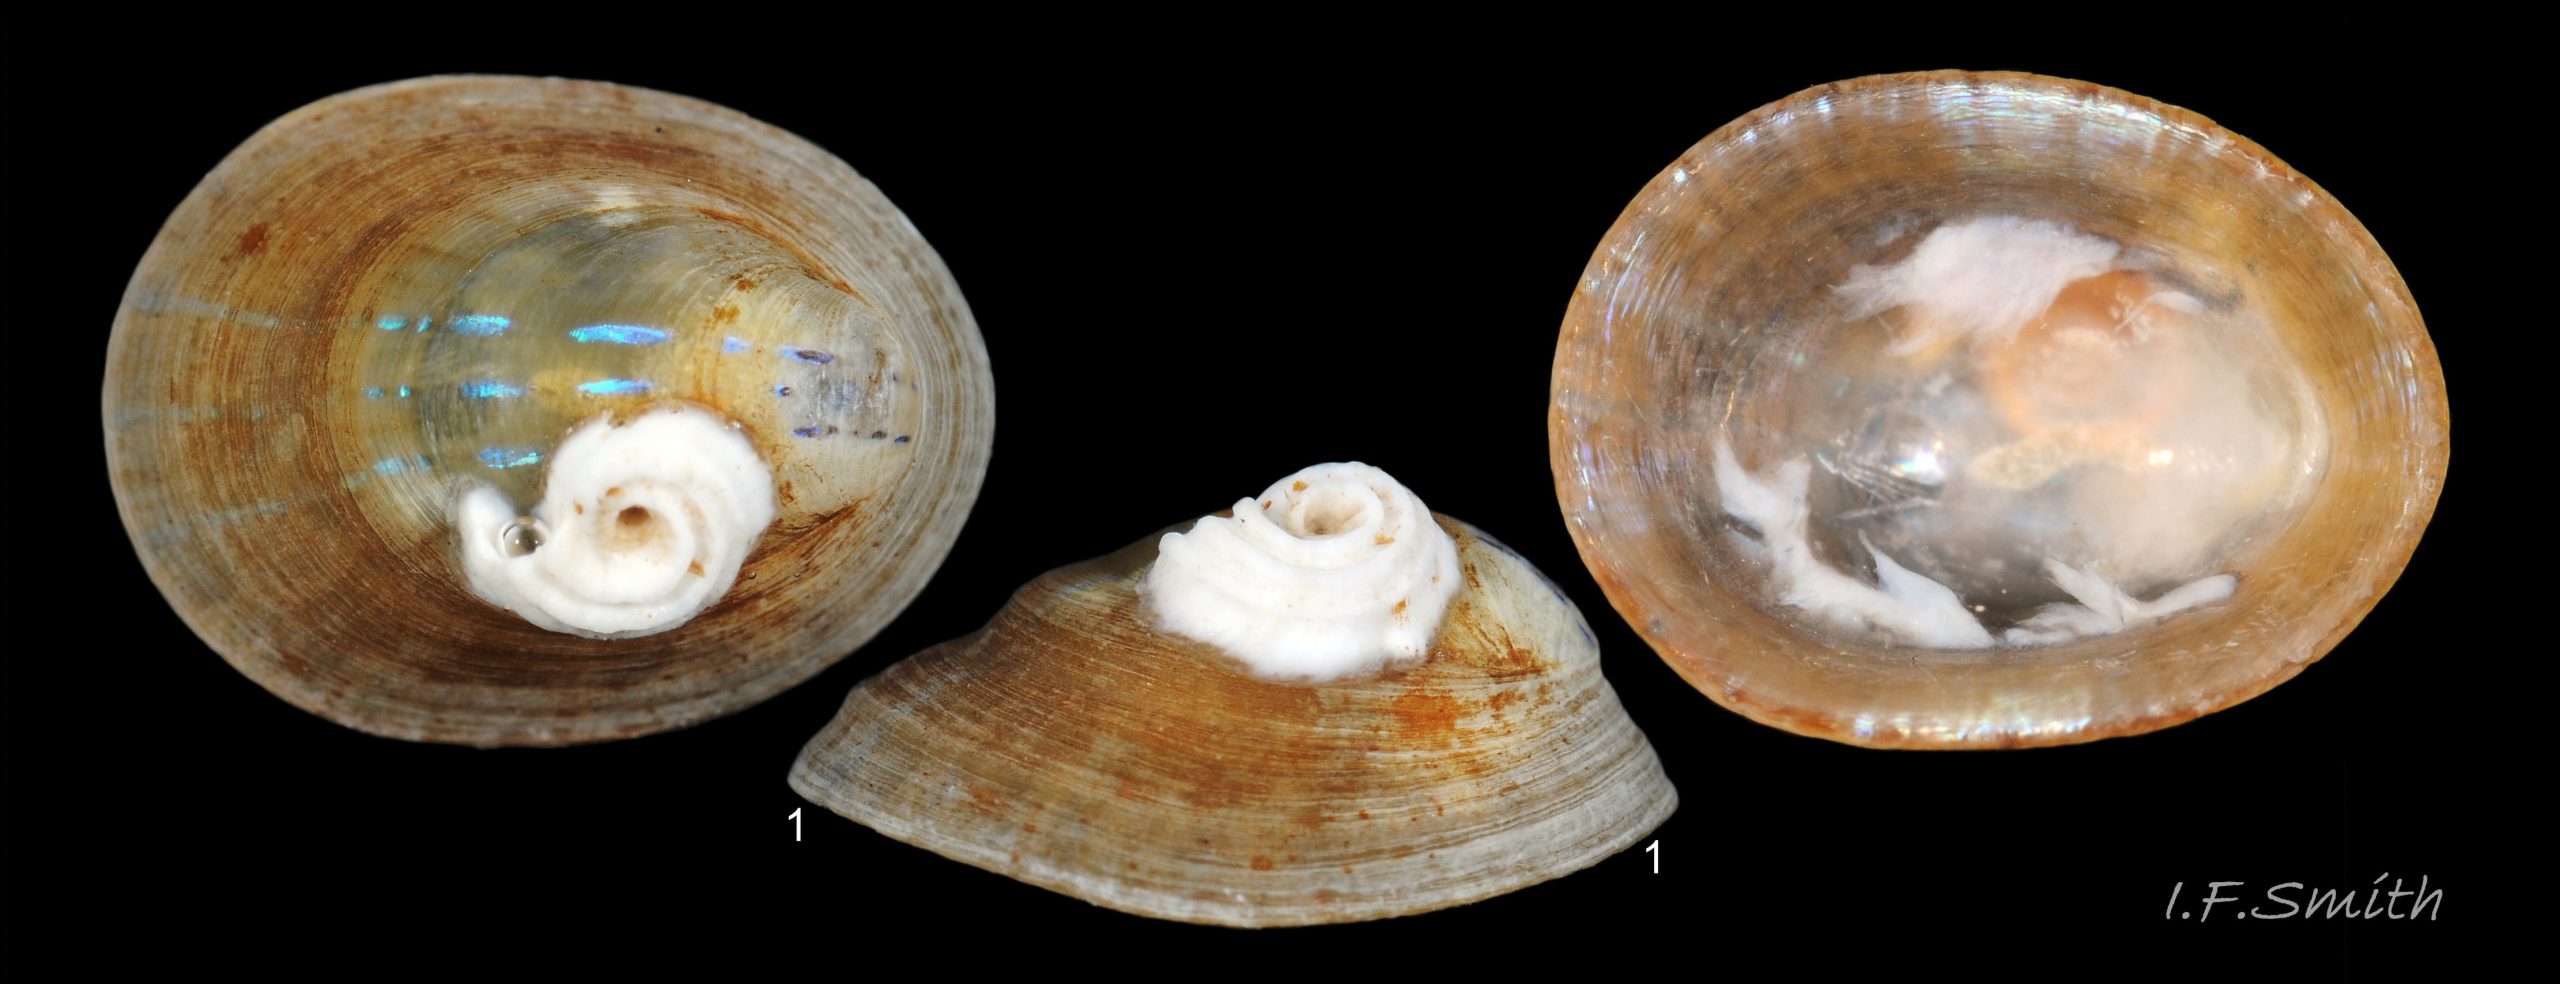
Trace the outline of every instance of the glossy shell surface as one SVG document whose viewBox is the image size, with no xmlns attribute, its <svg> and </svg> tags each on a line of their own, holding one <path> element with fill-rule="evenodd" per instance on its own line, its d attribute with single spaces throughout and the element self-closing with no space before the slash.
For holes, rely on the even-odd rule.
<svg viewBox="0 0 2560 984">
<path fill-rule="evenodd" d="M 1865 78 L 1807 89 L 1717 129 L 1647 185 L 1601 242 L 1573 296 L 1556 353 L 1549 427 L 1557 495 L 1583 557 L 1618 610 L 1687 681 L 1722 705 L 1779 728 L 1854 744 L 1907 748 L 1977 748 L 2061 744 L 2153 730 L 2244 701 L 2298 674 L 2350 631 L 2401 573 L 2430 517 L 2448 465 L 2449 419 L 2441 369 L 2416 305 L 2385 253 L 2337 200 L 2260 147 L 2192 112 L 2096 84 L 2029 75 L 1942 72 Z M 1844 357 L 1838 345 L 1805 340 L 1848 281 L 1910 253 L 1921 232 L 1986 215 L 2051 224 L 2118 243 L 2153 276 L 2250 330 L 2214 339 L 2265 353 L 2270 388 L 2301 405 L 2283 412 L 2301 494 L 2216 547 L 2237 587 L 2228 600 L 2114 633 L 2025 647 L 1929 648 L 1839 628 L 1772 599 L 1766 559 L 1720 502 L 1712 442 L 1728 434 L 1746 463 L 1825 453 L 1790 431 L 1852 382 L 1826 373 Z"/>
<path fill-rule="evenodd" d="M 984 475 L 992 427 L 992 387 L 983 344 L 957 286 L 916 229 L 870 184 L 825 149 L 728 109 L 676 95 L 604 83 L 508 77 L 436 77 L 382 85 L 327 98 L 277 119 L 234 151 L 178 206 L 139 265 L 114 324 L 102 401 L 110 473 L 127 530 L 152 579 L 198 636 L 255 681 L 296 705 L 354 728 L 400 738 L 479 745 L 562 744 L 626 737 L 689 724 L 753 703 L 805 679 L 867 639 L 919 591 L 950 546 Z M 541 498 L 548 457 L 574 426 L 675 405 L 712 409 L 737 428 L 772 474 L 774 512 L 729 592 L 679 628 L 637 638 L 597 639 L 545 630 L 474 595 L 458 567 L 455 505 L 465 489 L 493 486 L 521 510 Z"/>
</svg>

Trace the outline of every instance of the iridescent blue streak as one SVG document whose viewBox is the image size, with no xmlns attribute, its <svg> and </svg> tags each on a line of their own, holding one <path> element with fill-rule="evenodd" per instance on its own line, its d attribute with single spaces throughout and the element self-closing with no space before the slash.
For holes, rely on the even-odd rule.
<svg viewBox="0 0 2560 984">
<path fill-rule="evenodd" d="M 801 361 L 814 364 L 827 364 L 833 362 L 835 358 L 833 354 L 822 351 L 804 349 L 793 347 L 785 347 L 781 351 L 784 356 Z"/>
<path fill-rule="evenodd" d="M 387 396 L 395 396 L 400 399 L 408 399 L 413 391 L 407 386 L 400 386 L 395 389 L 387 390 L 381 387 L 368 387 L 363 392 L 363 396 L 367 399 L 381 399 Z"/>
<path fill-rule="evenodd" d="M 455 319 L 451 329 L 457 333 L 477 335 L 502 335 L 510 326 L 510 319 L 502 316 L 486 315 L 467 315 Z"/>
<path fill-rule="evenodd" d="M 519 387 L 492 380 L 465 382 L 461 387 L 461 395 L 467 399 L 489 399 L 517 397 L 525 392 Z"/>
<path fill-rule="evenodd" d="M 397 331 L 404 330 L 407 326 L 406 318 L 396 317 L 383 317 L 377 323 L 378 328 L 385 331 Z"/>
<path fill-rule="evenodd" d="M 379 387 L 369 387 L 363 392 L 366 399 L 380 399 L 385 395 L 385 391 Z"/>
<path fill-rule="evenodd" d="M 582 383 L 577 387 L 580 391 L 592 395 L 624 395 L 646 392 L 653 388 L 653 384 L 645 380 L 619 379 L 605 379 Z"/>
<path fill-rule="evenodd" d="M 397 388 L 396 394 L 398 398 L 405 399 L 410 397 L 412 393 L 411 388 L 405 385 Z"/>
<path fill-rule="evenodd" d="M 493 469 L 505 469 L 536 464 L 541 460 L 541 453 L 535 448 L 493 446 L 482 449 L 477 455 L 482 464 Z"/>
<path fill-rule="evenodd" d="M 663 343 L 671 337 L 667 331 L 642 326 L 611 324 L 599 324 L 572 329 L 569 334 L 575 340 L 582 343 L 603 343 L 629 345 L 645 345 Z"/>
<path fill-rule="evenodd" d="M 751 348 L 751 344 L 747 341 L 736 336 L 728 336 L 723 345 L 723 352 L 732 353 L 747 351 Z"/>
<path fill-rule="evenodd" d="M 378 474 L 386 476 L 394 475 L 409 471 L 424 471 L 431 467 L 428 461 L 422 456 L 413 456 L 409 458 L 387 458 L 379 460 L 373 464 L 373 470 Z"/>
</svg>

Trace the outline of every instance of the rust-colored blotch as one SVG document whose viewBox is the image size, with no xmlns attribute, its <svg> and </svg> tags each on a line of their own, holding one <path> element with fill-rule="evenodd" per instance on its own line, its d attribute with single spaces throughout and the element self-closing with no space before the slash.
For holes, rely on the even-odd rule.
<svg viewBox="0 0 2560 984">
<path fill-rule="evenodd" d="M 1651 748 L 1601 675 L 1595 642 L 1574 607 L 1524 560 L 1461 523 L 1441 517 L 1469 575 L 1422 664 L 1365 678 L 1312 685 L 1256 679 L 1228 655 L 1151 629 L 1134 587 L 1156 553 L 1156 536 L 1107 557 L 1053 571 L 1023 588 L 982 632 L 922 652 L 856 687 L 835 720 L 804 749 L 790 779 L 802 796 L 903 842 L 1104 906 L 1166 919 L 1250 927 L 1346 922 L 1428 911 L 1500 894 L 1584 868 L 1639 841 L 1671 813 L 1677 798 Z"/>
</svg>

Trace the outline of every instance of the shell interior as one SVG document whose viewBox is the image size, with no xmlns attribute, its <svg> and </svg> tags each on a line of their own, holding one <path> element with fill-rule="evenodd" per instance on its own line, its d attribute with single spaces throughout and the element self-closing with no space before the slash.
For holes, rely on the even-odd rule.
<svg viewBox="0 0 2560 984">
<path fill-rule="evenodd" d="M 2028 75 L 1945 72 L 1858 79 L 1799 92 L 1718 129 L 1644 189 L 1595 252 L 1563 325 L 1554 371 L 1549 435 L 1558 494 L 1583 556 L 1618 609 L 1688 681 L 1727 707 L 1789 730 L 1863 745 L 1954 749 L 2068 743 L 2168 726 L 2264 692 L 2318 658 L 2360 619 L 2405 565 L 2441 489 L 2449 445 L 2442 374 L 2419 314 L 2387 257 L 2341 205 L 2264 150 L 2192 113 L 2098 85 Z"/>
</svg>

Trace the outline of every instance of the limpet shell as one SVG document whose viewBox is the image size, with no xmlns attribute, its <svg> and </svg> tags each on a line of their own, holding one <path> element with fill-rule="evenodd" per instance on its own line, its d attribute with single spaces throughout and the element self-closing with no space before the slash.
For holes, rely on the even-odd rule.
<svg viewBox="0 0 2560 984">
<path fill-rule="evenodd" d="M 1557 495 L 1582 556 L 1620 613 L 1685 680 L 1722 705 L 1773 727 L 1859 745 L 1905 748 L 1983 748 L 2062 744 L 2150 731 L 2236 704 L 2293 677 L 2348 633 L 2400 575 L 2430 518 L 2448 467 L 2449 421 L 2442 370 L 2414 301 L 2386 254 L 2337 200 L 2257 145 L 2188 110 L 2086 82 L 2012 73 L 1935 72 L 1868 77 L 1808 89 L 1756 110 L 1710 134 L 1643 189 L 1596 249 L 1565 317 L 1554 365 L 1549 435 Z M 2165 615 L 2128 606 L 2121 631 L 2103 632 L 2107 618 L 2020 620 L 2021 633 L 1964 647 L 1928 646 L 1824 618 L 1803 583 L 1772 588 L 1768 539 L 1736 502 L 1785 485 L 1787 461 L 1840 472 L 1835 488 L 1897 509 L 1969 480 L 1962 461 L 1940 460 L 1923 424 L 1884 416 L 1828 445 L 1806 439 L 1805 421 L 1844 404 L 1858 411 L 1856 363 L 1960 349 L 1951 336 L 1889 335 L 1840 320 L 1853 288 L 1924 249 L 1937 232 L 1997 221 L 2115 243 L 2114 265 L 2179 293 L 2172 314 L 2221 319 L 2175 356 L 2211 368 L 2256 351 L 2276 440 L 2292 442 L 2270 507 L 2208 544 L 2210 565 L 2150 581 L 2136 601 L 2186 609 Z M 2174 447 L 2131 442 L 2140 431 L 2075 423 L 1975 460 L 1971 480 L 2027 490 L 2071 468 L 2197 468 L 2202 480 L 2221 480 Z M 1944 540 L 1897 544 L 1845 535 L 1820 562 L 1872 583 L 1886 558 L 1920 566 Z M 1978 583 L 2105 597 L 2086 561 L 2050 557 L 2042 573 L 2030 558 Z M 2089 414 L 2102 387 L 1993 393 L 2002 413 Z M 2195 394 L 2155 386 L 2115 408 L 2140 423 L 2185 411 Z M 1867 440 L 1928 450 L 1885 469 L 1823 461 Z M 2110 520 L 2086 514 L 2035 517 L 2058 530 Z M 1977 613 L 2000 602 L 1956 584 Z M 2003 373 L 1997 338 L 1973 343 Z M 1719 482 L 1717 440 L 1737 455 Z"/>
<path fill-rule="evenodd" d="M 1368 677 L 1313 684 L 1258 678 L 1227 653 L 1156 629 L 1136 593 L 1161 538 L 1046 574 L 1022 589 L 981 632 L 927 650 L 858 685 L 832 723 L 806 746 L 791 773 L 791 785 L 808 799 L 911 845 L 1106 907 L 1167 919 L 1248 927 L 1333 923 L 1417 913 L 1486 898 L 1580 870 L 1638 842 L 1672 813 L 1677 798 L 1652 749 L 1601 675 L 1596 642 L 1575 608 L 1523 559 L 1463 522 L 1435 519 L 1456 542 L 1464 580 L 1423 662 Z"/>
<path fill-rule="evenodd" d="M 932 249 L 880 192 L 826 150 L 733 111 L 682 96 L 606 83 L 511 77 L 431 77 L 324 98 L 265 126 L 226 158 L 175 210 L 136 270 L 113 328 L 102 396 L 107 454 L 118 506 L 145 569 L 187 624 L 222 657 L 286 701 L 355 729 L 407 739 L 480 745 L 554 745 L 628 737 L 699 722 L 776 694 L 852 651 L 912 599 L 948 550 L 985 474 L 992 426 L 992 388 L 984 346 L 960 293 Z M 540 500 L 552 453 L 575 427 L 680 410 L 729 424 L 771 474 L 771 519 L 744 554 L 732 588 L 679 625 L 630 638 L 594 638 L 544 628 L 474 593 L 458 561 L 457 503 L 470 488 L 494 488 L 520 511 Z M 661 511 L 619 514 L 628 521 L 672 520 Z"/>
</svg>

